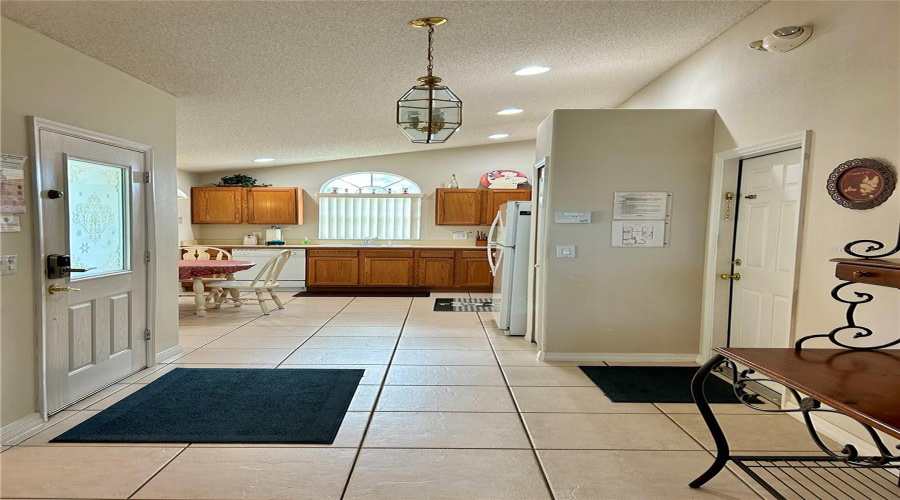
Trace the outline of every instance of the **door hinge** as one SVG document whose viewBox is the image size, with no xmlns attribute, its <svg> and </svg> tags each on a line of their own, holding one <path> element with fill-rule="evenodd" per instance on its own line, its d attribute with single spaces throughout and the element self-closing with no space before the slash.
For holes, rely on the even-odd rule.
<svg viewBox="0 0 900 500">
<path fill-rule="evenodd" d="M 149 251 L 145 251 L 144 255 L 144 259 L 145 263 L 150 263 L 151 261 L 151 252 Z"/>
<path fill-rule="evenodd" d="M 149 184 L 151 181 L 151 172 L 143 172 L 143 182 Z"/>
<path fill-rule="evenodd" d="M 144 340 L 149 341 L 151 338 L 151 331 L 149 328 L 145 328 L 144 333 Z"/>
</svg>

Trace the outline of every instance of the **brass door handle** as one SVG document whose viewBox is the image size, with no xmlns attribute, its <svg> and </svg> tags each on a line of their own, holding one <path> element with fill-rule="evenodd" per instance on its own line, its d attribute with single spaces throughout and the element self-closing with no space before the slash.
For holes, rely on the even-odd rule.
<svg viewBox="0 0 900 500">
<path fill-rule="evenodd" d="M 740 273 L 737 273 L 733 274 L 722 274 L 720 275 L 720 279 L 725 280 L 735 280 L 737 281 L 741 279 L 741 277 Z"/>
<path fill-rule="evenodd" d="M 81 288 L 65 287 L 56 284 L 52 284 L 48 290 L 50 294 L 54 294 L 62 292 L 77 291 L 81 291 Z"/>
</svg>

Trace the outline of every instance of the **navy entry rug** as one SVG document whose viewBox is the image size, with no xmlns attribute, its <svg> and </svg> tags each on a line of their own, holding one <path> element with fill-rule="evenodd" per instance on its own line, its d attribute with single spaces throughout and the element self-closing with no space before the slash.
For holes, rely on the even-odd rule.
<svg viewBox="0 0 900 500">
<path fill-rule="evenodd" d="M 262 443 L 329 444 L 333 442 L 364 371 L 360 369 L 204 369 L 177 368 L 140 390 L 52 440 L 52 442 L 179 443 Z"/>
<path fill-rule="evenodd" d="M 691 380 L 700 367 L 644 366 L 578 366 L 605 394 L 612 402 L 647 403 L 694 403 L 690 390 Z M 741 403 L 735 395 L 731 384 L 715 376 L 709 376 L 705 383 L 704 390 L 709 403 Z"/>
</svg>

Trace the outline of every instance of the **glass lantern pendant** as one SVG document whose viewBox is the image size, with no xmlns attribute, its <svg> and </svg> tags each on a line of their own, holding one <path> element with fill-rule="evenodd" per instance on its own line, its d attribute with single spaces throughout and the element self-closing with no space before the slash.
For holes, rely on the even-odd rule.
<svg viewBox="0 0 900 500">
<path fill-rule="evenodd" d="M 408 91 L 397 101 L 397 125 L 412 142 L 428 144 L 445 142 L 462 124 L 462 102 L 448 87 L 441 85 L 442 79 L 433 75 L 433 42 L 434 26 L 443 24 L 448 20 L 441 17 L 427 17 L 408 22 L 411 27 L 428 27 L 428 56 L 427 75 L 417 79 L 419 83 Z"/>
</svg>

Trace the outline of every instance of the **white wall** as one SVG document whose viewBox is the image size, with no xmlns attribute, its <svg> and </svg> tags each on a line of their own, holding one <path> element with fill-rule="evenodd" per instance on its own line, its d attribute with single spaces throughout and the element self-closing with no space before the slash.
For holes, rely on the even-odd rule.
<svg viewBox="0 0 900 500">
<path fill-rule="evenodd" d="M 542 271 L 545 294 L 545 335 L 539 349 L 549 357 L 575 359 L 567 354 L 593 354 L 599 359 L 609 359 L 608 353 L 619 355 L 673 354 L 695 358 L 699 339 L 701 282 L 715 112 L 711 110 L 556 110 L 539 129 L 536 158 L 550 157 L 548 171 L 546 242 Z M 611 246 L 611 219 L 615 191 L 665 191 L 673 194 L 669 246 L 660 248 L 624 248 Z M 558 211 L 592 211 L 591 224 L 554 224 L 552 214 Z M 576 258 L 556 258 L 556 245 L 576 245 Z"/>
<path fill-rule="evenodd" d="M 837 283 L 831 258 L 846 257 L 841 250 L 846 242 L 861 239 L 876 239 L 893 248 L 900 222 L 900 192 L 895 192 L 889 201 L 875 209 L 860 211 L 843 208 L 830 199 L 825 188 L 827 177 L 841 162 L 860 157 L 877 158 L 894 166 L 895 172 L 900 164 L 900 77 L 900 36 L 900 5 L 896 2 L 774 2 L 767 4 L 646 87 L 621 106 L 625 108 L 715 108 L 718 112 L 715 152 L 753 144 L 808 129 L 813 131 L 807 208 L 801 240 L 796 336 L 827 332 L 844 323 L 845 308 L 830 297 L 830 291 Z M 868 287 L 877 300 L 858 309 L 858 320 L 886 337 L 900 333 L 900 294 L 890 289 Z M 746 44 L 781 26 L 798 24 L 814 26 L 812 38 L 804 45 L 788 53 L 763 53 L 747 49 Z"/>
<path fill-rule="evenodd" d="M 178 237 L 179 241 L 182 245 L 191 244 L 196 240 L 195 227 L 191 222 L 191 210 L 190 199 L 177 199 L 177 206 L 178 228 Z M 190 196 L 191 187 L 200 185 L 200 175 L 194 172 L 190 172 L 178 169 L 176 173 L 177 175 L 177 188 Z"/>
<path fill-rule="evenodd" d="M 3 18 L 2 27 L 2 152 L 30 156 L 27 117 L 31 115 L 151 145 L 154 149 L 157 217 L 156 255 L 159 265 L 157 304 L 157 352 L 177 345 L 176 255 L 172 249 L 177 243 L 175 191 L 175 101 L 174 97 L 36 32 Z M 6 425 L 36 411 L 36 333 L 34 329 L 34 310 L 32 268 L 43 264 L 33 260 L 33 205 L 29 202 L 28 213 L 22 215 L 22 231 L 18 233 L 3 233 L 0 248 L 3 254 L 19 254 L 19 273 L 0 277 L 0 361 L 2 365 L 2 409 L 0 425 Z M 26 191 L 32 190 L 33 164 L 30 160 L 26 168 Z"/>
<path fill-rule="evenodd" d="M 318 210 L 315 195 L 324 183 L 336 176 L 359 171 L 380 171 L 398 174 L 409 178 L 419 185 L 423 193 L 421 241 L 450 241 L 453 231 L 470 230 L 485 230 L 485 227 L 434 226 L 435 188 L 445 187 L 452 174 L 456 173 L 460 188 L 476 188 L 482 174 L 495 169 L 515 169 L 528 174 L 532 169 L 535 141 L 518 141 L 481 146 L 408 153 L 254 169 L 243 172 L 265 183 L 281 186 L 299 187 L 305 190 L 304 203 L 304 225 L 286 227 L 285 238 L 289 243 L 298 242 L 305 237 L 315 240 L 318 234 Z M 195 235 L 205 243 L 239 243 L 242 236 L 254 231 L 262 231 L 265 226 L 243 225 L 213 225 L 202 224 L 193 226 Z M 233 175 L 240 170 L 200 174 L 200 185 L 213 185 L 224 175 Z M 474 235 L 470 235 L 469 244 L 473 244 Z"/>
</svg>

